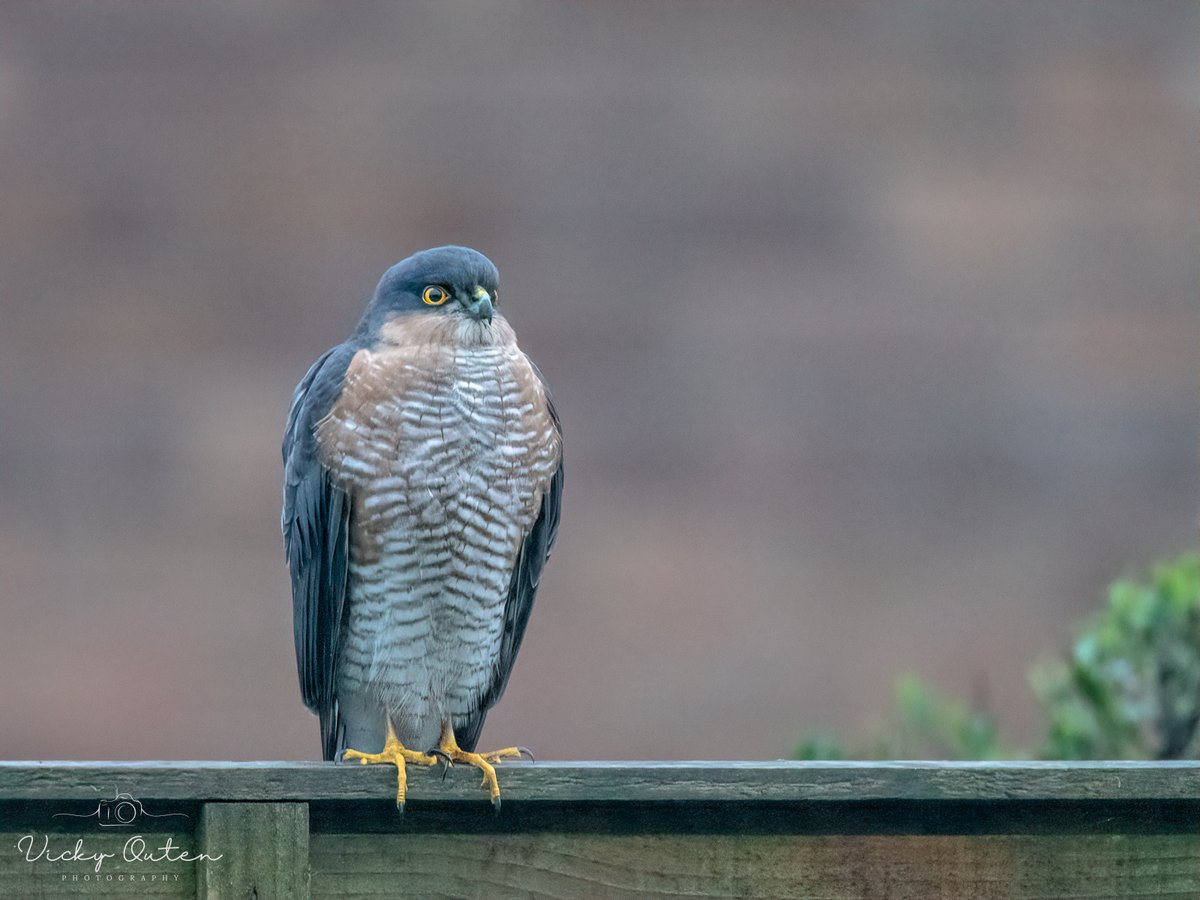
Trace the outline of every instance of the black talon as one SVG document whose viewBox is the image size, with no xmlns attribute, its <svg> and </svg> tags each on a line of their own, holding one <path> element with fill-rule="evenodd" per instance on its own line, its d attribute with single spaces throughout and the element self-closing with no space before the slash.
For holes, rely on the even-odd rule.
<svg viewBox="0 0 1200 900">
<path fill-rule="evenodd" d="M 427 755 L 433 756 L 441 759 L 444 763 L 442 777 L 444 782 L 449 769 L 454 765 L 452 759 L 448 753 L 438 748 L 434 748 L 426 751 Z"/>
<path fill-rule="evenodd" d="M 533 752 L 527 748 L 519 746 L 516 748 L 521 756 L 528 756 L 531 763 L 536 762 Z"/>
</svg>

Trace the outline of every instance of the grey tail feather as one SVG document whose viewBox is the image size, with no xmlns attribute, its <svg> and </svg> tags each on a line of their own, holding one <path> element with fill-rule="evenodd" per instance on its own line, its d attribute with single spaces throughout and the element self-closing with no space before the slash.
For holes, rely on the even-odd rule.
<svg viewBox="0 0 1200 900">
<path fill-rule="evenodd" d="M 320 722 L 323 756 L 324 760 L 329 761 L 336 760 L 344 748 L 345 736 L 345 729 L 337 707 L 337 700 L 332 700 L 327 707 L 320 709 Z"/>
<path fill-rule="evenodd" d="M 486 716 L 487 710 L 479 710 L 470 719 L 455 728 L 455 739 L 459 747 L 464 751 L 471 752 L 475 750 Z"/>
</svg>

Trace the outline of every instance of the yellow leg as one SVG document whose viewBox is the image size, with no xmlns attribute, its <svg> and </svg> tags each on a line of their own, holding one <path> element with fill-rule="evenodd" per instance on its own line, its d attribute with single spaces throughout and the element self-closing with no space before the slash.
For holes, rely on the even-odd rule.
<svg viewBox="0 0 1200 900">
<path fill-rule="evenodd" d="M 352 749 L 346 749 L 343 754 L 343 760 L 358 759 L 362 765 L 388 763 L 397 766 L 398 780 L 396 803 L 398 809 L 403 810 L 406 797 L 406 763 L 428 766 L 434 766 L 438 760 L 436 756 L 406 749 L 397 737 L 389 719 L 387 723 L 387 734 L 383 750 L 379 753 L 366 753 Z"/>
<path fill-rule="evenodd" d="M 523 747 L 512 747 L 485 753 L 477 753 L 465 751 L 458 747 L 452 727 L 449 722 L 444 722 L 442 728 L 438 749 L 446 755 L 451 763 L 464 763 L 478 768 L 484 773 L 482 786 L 487 788 L 494 808 L 499 809 L 501 804 L 499 785 L 493 764 L 499 763 L 501 759 L 528 755 L 532 760 L 532 753 Z"/>
</svg>

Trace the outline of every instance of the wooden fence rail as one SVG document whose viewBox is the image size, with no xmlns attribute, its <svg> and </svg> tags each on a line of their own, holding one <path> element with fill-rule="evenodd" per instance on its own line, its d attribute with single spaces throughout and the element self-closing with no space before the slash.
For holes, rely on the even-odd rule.
<svg viewBox="0 0 1200 900">
<path fill-rule="evenodd" d="M 954 898 L 1184 898 L 1200 899 L 1200 763 L 1042 763 L 550 762 L 505 764 L 500 771 L 504 808 L 494 814 L 474 770 L 410 771 L 408 809 L 400 816 L 393 807 L 394 769 L 292 762 L 0 762 L 0 898 L 79 896 L 201 898 L 652 897 Z"/>
</svg>

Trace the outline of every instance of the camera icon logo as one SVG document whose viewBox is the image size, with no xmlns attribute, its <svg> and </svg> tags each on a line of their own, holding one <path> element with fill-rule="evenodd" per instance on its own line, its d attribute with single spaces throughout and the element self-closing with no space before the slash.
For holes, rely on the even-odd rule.
<svg viewBox="0 0 1200 900">
<path fill-rule="evenodd" d="M 117 828 L 134 827 L 144 818 L 163 818 L 176 816 L 189 817 L 185 813 L 164 813 L 156 814 L 148 812 L 140 801 L 130 793 L 117 791 L 113 799 L 102 799 L 98 801 L 96 809 L 88 814 L 58 813 L 54 817 L 95 818 L 100 828 Z"/>
<path fill-rule="evenodd" d="M 141 802 L 128 793 L 121 792 L 117 794 L 113 800 L 104 799 L 99 801 L 96 812 L 99 827 L 132 827 L 144 812 Z"/>
</svg>

